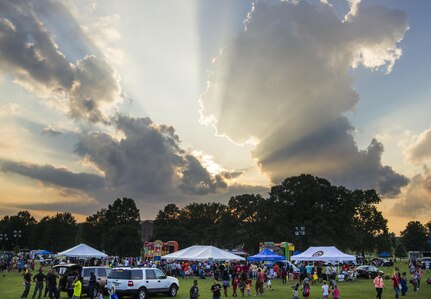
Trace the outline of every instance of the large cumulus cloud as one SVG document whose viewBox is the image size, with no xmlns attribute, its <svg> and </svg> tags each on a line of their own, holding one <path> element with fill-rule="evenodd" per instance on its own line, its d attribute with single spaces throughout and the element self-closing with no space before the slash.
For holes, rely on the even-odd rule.
<svg viewBox="0 0 431 299">
<path fill-rule="evenodd" d="M 352 136 L 353 129 L 344 114 L 353 109 L 359 98 L 352 86 L 349 70 L 360 65 L 374 69 L 381 69 L 390 72 L 402 51 L 397 45 L 408 28 L 406 15 L 402 12 L 379 6 L 368 7 L 357 1 L 352 1 L 351 10 L 343 20 L 339 20 L 328 5 L 312 5 L 304 1 L 273 4 L 256 3 L 246 21 L 245 30 L 222 50 L 214 62 L 206 93 L 201 98 L 201 119 L 204 123 L 213 125 L 219 134 L 227 136 L 237 142 L 254 141 L 257 145 L 253 153 L 263 170 L 271 176 L 273 182 L 277 183 L 286 177 L 304 172 L 326 177 L 336 183 L 355 188 L 376 188 L 382 195 L 398 195 L 400 187 L 407 183 L 407 179 L 381 163 L 383 147 L 374 139 L 367 150 L 359 150 Z"/>
<path fill-rule="evenodd" d="M 411 218 L 425 217 L 429 217 L 429 212 L 431 209 L 431 173 L 430 169 L 426 166 L 424 166 L 424 171 L 422 174 L 418 174 L 412 177 L 410 184 L 404 189 L 401 198 L 396 202 L 391 211 L 394 215 Z"/>
<path fill-rule="evenodd" d="M 69 61 L 65 55 L 60 51 L 54 36 L 40 19 L 31 0 L 13 1 L 1 0 L 0 5 L 0 70 L 4 73 L 13 75 L 17 83 L 42 97 L 55 97 L 65 102 L 69 109 L 70 115 L 76 119 L 81 119 L 93 122 L 106 121 L 104 111 L 109 106 L 121 99 L 118 75 L 104 58 L 100 58 L 90 55 L 83 57 L 76 61 Z M 56 6 L 62 5 L 56 2 Z"/>
<path fill-rule="evenodd" d="M 148 118 L 134 118 L 123 115 L 118 115 L 113 122 L 116 128 L 123 133 L 124 137 L 118 140 L 106 133 L 96 132 L 81 135 L 80 140 L 76 148 L 76 153 L 94 163 L 99 169 L 105 173 L 106 180 L 111 188 L 124 189 L 139 195 L 169 193 L 180 191 L 184 193 L 202 195 L 219 191 L 227 188 L 227 184 L 221 176 L 210 174 L 197 158 L 180 147 L 180 141 L 173 127 L 164 125 L 157 125 Z"/>
<path fill-rule="evenodd" d="M 430 159 L 431 159 L 431 127 L 420 134 L 416 139 L 416 141 L 407 148 L 405 153 L 408 160 L 414 163 L 419 163 L 424 162 Z"/>
</svg>

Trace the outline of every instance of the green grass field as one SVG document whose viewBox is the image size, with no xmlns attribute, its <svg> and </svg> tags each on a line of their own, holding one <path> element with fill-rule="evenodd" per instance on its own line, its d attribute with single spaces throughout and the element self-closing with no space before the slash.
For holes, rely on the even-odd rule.
<svg viewBox="0 0 431 299">
<path fill-rule="evenodd" d="M 356 281 L 350 282 L 339 282 L 340 292 L 340 298 L 351 299 L 370 299 L 375 298 L 375 292 L 372 281 L 367 279 L 357 279 Z M 12 272 L 7 274 L 5 278 L 0 277 L 0 299 L 13 299 L 20 298 L 23 290 L 22 279 L 17 273 Z M 279 278 L 272 283 L 274 289 L 266 292 L 260 297 L 275 299 L 285 299 L 292 298 L 291 282 L 286 285 L 282 285 Z M 426 285 L 424 281 L 428 276 L 431 277 L 431 274 L 424 273 L 423 279 L 420 290 L 413 296 L 411 285 L 409 285 L 409 290 L 406 297 L 399 297 L 404 298 L 431 299 L 431 285 Z M 199 280 L 200 299 L 212 298 L 210 287 L 213 282 L 210 278 L 205 280 Z M 188 279 L 180 279 L 180 288 L 177 299 L 185 299 L 189 298 L 188 292 L 194 279 L 190 278 Z M 386 287 L 383 292 L 383 298 L 387 299 L 394 298 L 394 292 L 391 286 L 389 278 L 385 280 Z M 312 286 L 310 299 L 316 299 L 321 298 L 321 284 Z M 407 264 L 398 264 L 402 271 L 407 271 Z M 380 269 L 387 273 L 392 273 L 393 269 L 383 267 Z M 32 284 L 28 298 L 31 298 L 34 288 Z M 229 297 L 232 297 L 232 288 L 229 288 L 228 293 Z M 67 298 L 67 293 L 62 293 L 60 298 Z M 163 298 L 166 296 L 158 295 L 152 298 Z M 238 289 L 238 291 L 239 297 L 242 297 Z M 251 297 L 255 297 L 253 291 Z"/>
</svg>

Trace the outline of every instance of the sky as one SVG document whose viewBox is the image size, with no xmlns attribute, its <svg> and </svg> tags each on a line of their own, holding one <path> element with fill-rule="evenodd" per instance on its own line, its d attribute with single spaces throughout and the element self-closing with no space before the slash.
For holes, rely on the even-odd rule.
<svg viewBox="0 0 431 299">
<path fill-rule="evenodd" d="M 25 209 L 37 218 L 65 211 L 73 213 L 80 221 L 120 197 L 134 198 L 143 219 L 153 219 L 166 204 L 175 203 L 180 207 L 192 202 L 227 202 L 231 196 L 247 193 L 267 194 L 270 187 L 291 176 L 310 173 L 351 189 L 375 189 L 383 200 L 379 207 L 387 219 L 390 230 L 398 234 L 410 220 L 431 221 L 431 123 L 428 112 L 431 108 L 431 71 L 430 2 L 418 0 L 329 0 L 269 1 L 191 0 L 182 1 L 148 0 L 34 0 L 0 1 L 0 216 L 9 215 Z"/>
</svg>

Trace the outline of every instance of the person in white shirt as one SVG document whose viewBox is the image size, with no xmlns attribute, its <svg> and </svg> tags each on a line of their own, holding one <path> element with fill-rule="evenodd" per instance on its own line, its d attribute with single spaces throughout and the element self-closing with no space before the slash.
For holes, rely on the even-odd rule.
<svg viewBox="0 0 431 299">
<path fill-rule="evenodd" d="M 322 299 L 327 299 L 329 296 L 329 286 L 328 286 L 326 281 L 323 282 L 322 291 Z"/>
</svg>

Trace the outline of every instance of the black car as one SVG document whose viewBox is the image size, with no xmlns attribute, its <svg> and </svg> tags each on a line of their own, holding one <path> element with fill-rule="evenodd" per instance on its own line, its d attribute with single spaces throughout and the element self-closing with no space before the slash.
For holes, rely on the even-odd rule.
<svg viewBox="0 0 431 299">
<path fill-rule="evenodd" d="M 362 277 L 372 279 L 370 278 L 375 278 L 380 273 L 381 273 L 383 277 L 384 273 L 384 272 L 372 265 L 364 265 L 362 266 L 358 266 L 356 270 L 357 270 L 357 277 Z"/>
</svg>

